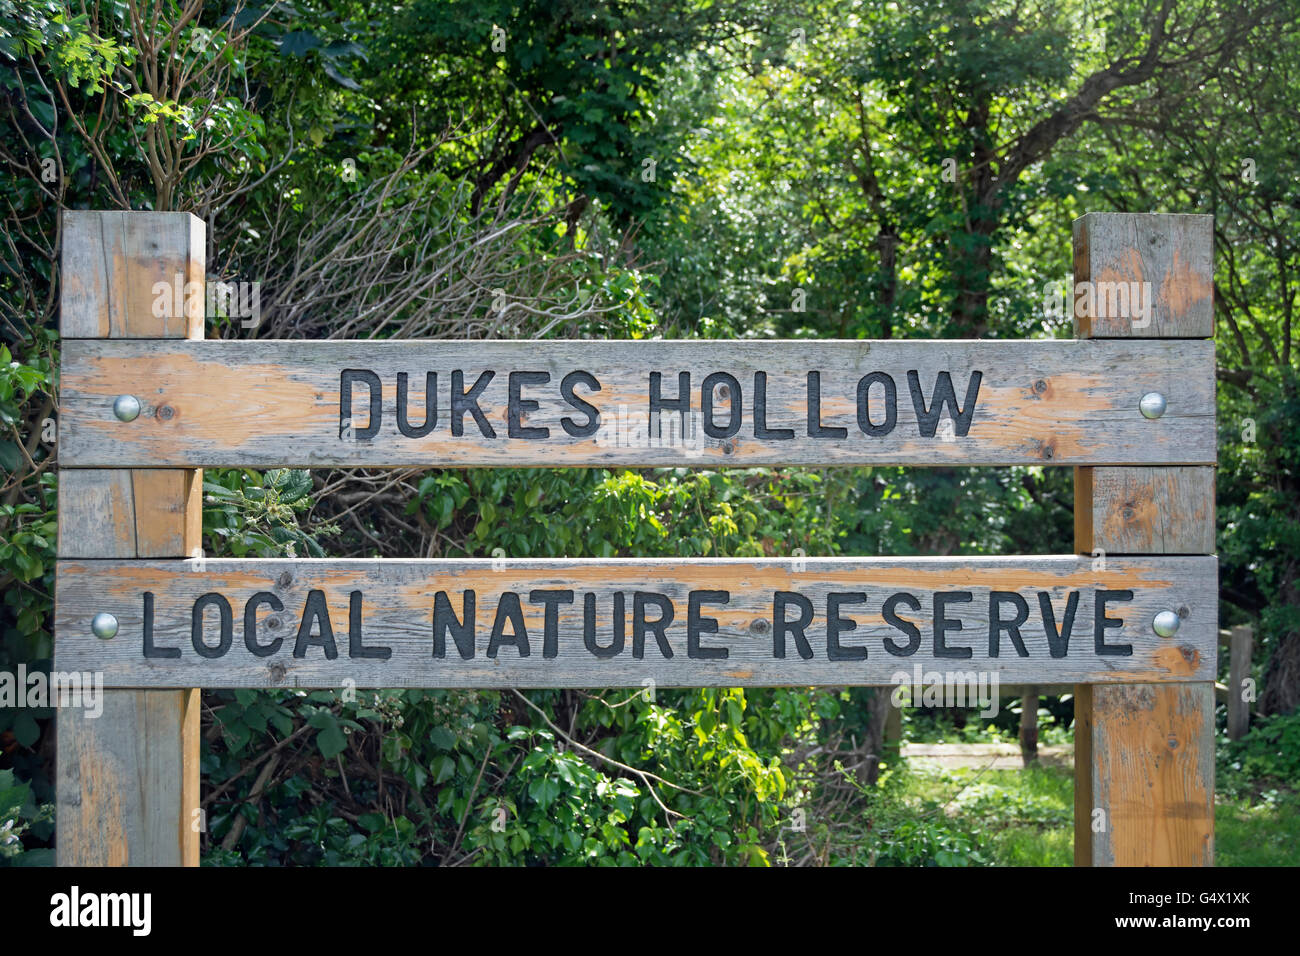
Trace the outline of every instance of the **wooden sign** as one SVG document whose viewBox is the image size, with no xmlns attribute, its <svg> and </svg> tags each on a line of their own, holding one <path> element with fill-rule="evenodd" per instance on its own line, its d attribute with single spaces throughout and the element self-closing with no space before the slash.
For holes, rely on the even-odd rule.
<svg viewBox="0 0 1300 956">
<path fill-rule="evenodd" d="M 1076 709 L 1075 861 L 1086 864 L 1211 864 L 1213 860 L 1213 739 L 1218 607 L 1214 530 L 1213 217 L 1091 213 L 1074 222 L 1075 290 L 1107 308 L 1075 310 L 1078 341 L 202 341 L 202 315 L 152 316 L 156 280 L 181 274 L 202 290 L 206 247 L 202 222 L 184 213 L 64 212 L 55 670 L 102 677 L 105 714 L 92 720 L 62 709 L 59 725 L 59 863 L 198 863 L 199 688 L 791 686 L 1003 681 L 1023 685 L 1074 685 Z M 199 467 L 743 466 L 750 465 L 1076 465 L 1075 549 L 1098 557 L 576 560 L 180 560 L 199 546 Z M 1123 289 L 1143 299 L 1141 323 L 1119 304 Z"/>
<path fill-rule="evenodd" d="M 56 600 L 56 668 L 66 671 L 102 671 L 108 687 L 448 687 L 712 686 L 863 685 L 891 683 L 900 671 L 996 674 L 1003 682 L 1031 684 L 1213 680 L 1217 639 L 1216 561 L 1212 556 L 1109 559 L 1057 556 L 1020 558 L 540 560 L 323 560 L 60 561 Z M 1174 611 L 1180 623 L 1173 637 L 1158 637 L 1152 622 L 1161 611 Z M 100 614 L 112 615 L 118 630 L 109 640 L 94 636 L 91 622 Z"/>
<path fill-rule="evenodd" d="M 553 341 L 529 342 L 69 340 L 64 345 L 61 385 L 60 458 L 64 467 L 497 466 L 649 466 L 921 464 L 1203 464 L 1215 461 L 1213 342 L 1203 341 Z M 1138 402 L 1151 391 L 1163 394 L 1167 407 L 1156 420 L 1142 416 Z M 114 403 L 123 394 L 138 400 L 140 413 L 126 422 L 114 414 Z"/>
</svg>

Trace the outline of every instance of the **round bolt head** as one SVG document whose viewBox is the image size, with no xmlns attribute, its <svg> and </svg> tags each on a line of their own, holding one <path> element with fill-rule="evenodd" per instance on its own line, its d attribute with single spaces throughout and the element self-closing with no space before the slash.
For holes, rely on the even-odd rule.
<svg viewBox="0 0 1300 956">
<path fill-rule="evenodd" d="M 122 422 L 130 422 L 137 418 L 141 410 L 141 405 L 138 399 L 131 395 L 121 395 L 114 401 L 113 408 L 114 415 Z"/>
<path fill-rule="evenodd" d="M 1139 403 L 1139 410 L 1145 418 L 1154 420 L 1160 418 L 1164 413 L 1167 407 L 1167 402 L 1165 396 L 1158 392 L 1150 392 L 1142 396 Z"/>
<path fill-rule="evenodd" d="M 1153 620 L 1153 629 L 1157 635 L 1166 638 L 1172 638 L 1179 629 L 1181 621 L 1177 613 L 1167 610 L 1158 613 Z"/>
<path fill-rule="evenodd" d="M 118 632 L 118 622 L 113 614 L 102 612 L 95 615 L 91 624 L 92 633 L 98 638 L 107 640 L 115 637 Z"/>
</svg>

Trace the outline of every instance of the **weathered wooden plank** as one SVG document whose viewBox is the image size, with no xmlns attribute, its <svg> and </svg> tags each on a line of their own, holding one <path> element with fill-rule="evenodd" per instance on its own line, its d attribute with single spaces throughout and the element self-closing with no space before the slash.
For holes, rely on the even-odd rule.
<svg viewBox="0 0 1300 956">
<path fill-rule="evenodd" d="M 1081 338 L 1210 338 L 1213 334 L 1213 215 L 1090 213 L 1074 221 L 1074 313 L 1076 334 Z"/>
<path fill-rule="evenodd" d="M 60 865 L 199 865 L 198 821 L 199 693 L 195 690 L 106 690 L 102 696 L 102 713 L 62 706 L 57 713 L 57 860 Z M 65 211 L 61 271 L 61 326 L 65 348 L 76 336 L 159 337 L 203 337 L 205 232 L 202 221 L 185 213 L 105 213 Z M 59 549 L 63 557 L 178 557 L 196 554 L 200 544 L 200 473 L 196 471 L 86 472 L 64 469 L 59 474 Z M 173 294 L 159 296 L 155 283 L 169 287 Z"/>
<path fill-rule="evenodd" d="M 1230 671 L 1227 702 L 1228 720 L 1228 735 L 1230 740 L 1239 740 L 1248 732 L 1250 720 L 1250 702 L 1254 695 L 1246 693 L 1247 688 L 1246 681 L 1253 680 L 1251 667 L 1253 647 L 1253 628 L 1249 625 L 1233 626 L 1230 633 Z"/>
<path fill-rule="evenodd" d="M 1031 558 L 531 560 L 348 560 L 64 561 L 59 564 L 56 600 L 57 666 L 68 671 L 102 671 L 106 686 L 303 687 L 532 687 L 638 686 L 647 679 L 664 686 L 880 685 L 920 670 L 982 674 L 1000 681 L 1039 684 L 1094 682 L 1212 680 L 1217 638 L 1216 560 L 1208 557 L 1116 559 L 1097 571 L 1087 557 L 1055 556 Z M 1165 609 L 1180 614 L 1181 626 L 1171 639 L 1155 635 L 1151 621 Z M 101 612 L 114 615 L 121 629 L 110 641 L 93 637 L 90 621 Z"/>
<path fill-rule="evenodd" d="M 1076 687 L 1075 861 L 1080 865 L 1209 865 L 1213 855 L 1213 681 L 1176 685 L 1136 684 L 1123 687 Z M 1212 335 L 1212 216 L 1089 214 L 1074 223 L 1075 290 L 1084 296 L 1084 309 L 1076 308 L 1076 332 L 1083 337 L 1169 338 Z M 1198 468 L 1164 478 L 1153 468 L 1111 470 L 1076 467 L 1076 550 L 1157 553 L 1173 547 L 1190 552 L 1213 550 L 1215 524 L 1212 478 Z M 1125 310 L 1119 292 L 1128 290 L 1128 303 L 1150 307 Z M 1217 644 L 1206 657 L 1217 659 Z M 1212 589 L 1217 598 L 1217 574 Z"/>
<path fill-rule="evenodd" d="M 57 823 L 57 861 L 60 866 L 197 866 L 199 857 L 198 792 L 199 690 L 108 690 L 102 695 L 103 712 L 94 718 L 74 709 L 60 708 L 58 728 L 59 801 Z"/>
<path fill-rule="evenodd" d="M 142 558 L 194 555 L 201 546 L 201 471 L 184 469 L 131 470 L 113 469 L 62 469 L 59 476 L 59 537 L 58 552 L 61 557 L 109 557 Z"/>
<path fill-rule="evenodd" d="M 67 210 L 63 211 L 60 328 L 62 338 L 201 339 L 203 334 L 206 254 L 204 223 L 192 214 L 175 212 L 106 212 Z"/>
<path fill-rule="evenodd" d="M 63 354 L 60 456 L 65 465 L 105 467 L 216 466 L 697 466 L 783 464 L 1196 464 L 1215 460 L 1213 346 L 1205 342 L 928 341 L 742 342 L 656 341 L 84 342 L 67 342 Z M 123 392 L 136 395 L 144 410 L 130 423 L 116 420 L 112 403 Z M 1156 421 L 1142 417 L 1138 401 L 1150 390 L 1166 395 L 1169 409 Z M 427 428 L 427 384 L 433 383 L 435 419 Z M 690 409 L 672 407 L 684 380 Z"/>
<path fill-rule="evenodd" d="M 1075 701 L 1075 863 L 1084 866 L 1213 866 L 1214 699 L 1212 682 L 1179 684 L 1094 685 L 1077 687 Z"/>
<path fill-rule="evenodd" d="M 1212 467 L 1118 468 L 1084 468 L 1076 469 L 1075 539 L 1078 550 L 1091 554 L 1209 554 L 1215 552 L 1215 475 Z"/>
</svg>

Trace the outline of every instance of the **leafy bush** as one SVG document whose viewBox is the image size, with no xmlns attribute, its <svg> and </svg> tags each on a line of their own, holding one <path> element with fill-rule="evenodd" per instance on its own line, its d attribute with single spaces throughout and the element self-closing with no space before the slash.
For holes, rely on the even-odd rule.
<svg viewBox="0 0 1300 956">
<path fill-rule="evenodd" d="M 1235 795 L 1252 795 L 1280 787 L 1293 790 L 1300 789 L 1300 714 L 1255 716 L 1248 733 L 1237 742 L 1220 738 L 1218 749 L 1218 786 L 1220 790 Z"/>
<path fill-rule="evenodd" d="M 25 781 L 16 781 L 13 770 L 0 770 L 0 866 L 32 866 L 53 864 L 53 850 L 44 848 L 25 851 L 21 838 L 28 830 L 44 828 L 48 834 L 48 822 L 52 820 L 54 808 L 51 804 L 37 805 L 31 786 Z"/>
</svg>

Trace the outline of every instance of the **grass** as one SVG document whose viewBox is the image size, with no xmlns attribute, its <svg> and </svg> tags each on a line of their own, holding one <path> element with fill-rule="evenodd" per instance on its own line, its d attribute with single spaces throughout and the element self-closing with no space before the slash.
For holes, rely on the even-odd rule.
<svg viewBox="0 0 1300 956">
<path fill-rule="evenodd" d="M 914 770 L 900 767 L 892 772 L 890 788 L 902 811 L 914 820 L 925 821 L 929 843 L 938 847 L 969 846 L 969 852 L 954 859 L 955 864 L 1019 866 L 1067 866 L 1072 862 L 1072 776 L 1066 769 L 1045 767 L 1026 770 Z"/>
<path fill-rule="evenodd" d="M 918 840 L 912 829 L 913 844 L 897 863 L 904 865 L 1069 866 L 1073 857 L 1073 776 L 1071 770 L 1049 767 L 1000 771 L 922 769 L 896 765 L 888 770 L 885 791 L 875 809 L 887 818 L 916 820 L 925 828 Z M 1300 866 L 1300 793 L 1296 771 L 1300 756 L 1300 715 L 1262 720 L 1242 742 L 1219 741 L 1215 818 L 1216 865 L 1222 867 L 1263 866 Z M 959 729 L 926 718 L 909 727 L 911 739 L 957 742 L 992 742 L 1008 738 L 1005 730 L 977 724 Z M 882 863 L 894 862 L 885 848 Z"/>
<path fill-rule="evenodd" d="M 1216 865 L 1222 867 L 1255 866 L 1300 866 L 1300 797 L 1293 793 L 1274 800 L 1254 800 L 1242 797 L 1223 800 L 1216 806 Z"/>
<path fill-rule="evenodd" d="M 900 795 L 905 804 L 918 811 L 937 808 L 942 815 L 934 814 L 935 825 L 964 833 L 987 866 L 1070 866 L 1073 859 L 1073 776 L 1063 768 L 1040 768 L 1025 771 L 923 770 L 902 772 Z M 1283 790 L 1272 790 L 1258 796 L 1218 796 L 1216 808 L 1216 867 L 1300 867 L 1300 795 Z"/>
</svg>

